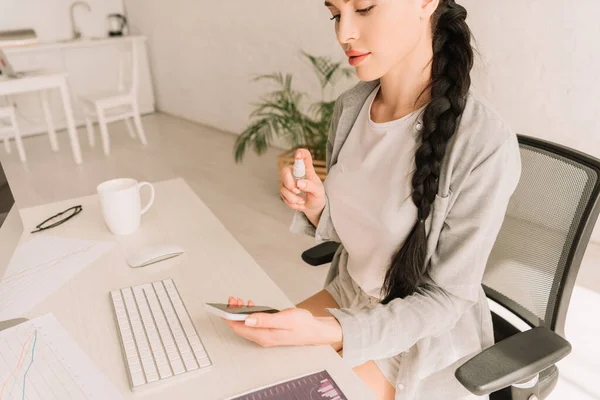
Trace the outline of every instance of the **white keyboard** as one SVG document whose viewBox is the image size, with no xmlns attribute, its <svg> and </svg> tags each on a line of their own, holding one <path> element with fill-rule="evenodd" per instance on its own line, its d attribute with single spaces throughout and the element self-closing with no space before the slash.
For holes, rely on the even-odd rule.
<svg viewBox="0 0 600 400">
<path fill-rule="evenodd" d="M 130 383 L 133 390 L 145 387 L 150 383 L 210 367 L 212 363 L 193 324 L 172 280 L 168 279 L 117 290 L 110 292 L 115 313 L 124 356 L 129 374 Z"/>
</svg>

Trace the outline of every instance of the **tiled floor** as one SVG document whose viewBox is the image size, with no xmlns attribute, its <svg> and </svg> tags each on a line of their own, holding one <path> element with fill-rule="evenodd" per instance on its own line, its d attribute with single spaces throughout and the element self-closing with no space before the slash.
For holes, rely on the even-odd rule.
<svg viewBox="0 0 600 400">
<path fill-rule="evenodd" d="M 199 196 L 271 277 L 284 291 L 293 302 L 298 302 L 320 289 L 326 273 L 326 267 L 309 267 L 300 260 L 300 252 L 314 244 L 312 238 L 289 233 L 291 213 L 278 198 L 276 157 L 280 151 L 275 148 L 260 158 L 250 153 L 242 165 L 233 163 L 233 146 L 236 136 L 162 114 L 155 114 L 142 118 L 150 144 L 144 149 L 140 143 L 128 136 L 124 124 L 110 125 L 113 154 L 105 158 L 100 145 L 90 149 L 81 130 L 81 137 L 84 162 L 80 167 L 73 163 L 67 137 L 64 132 L 59 133 L 60 152 L 52 153 L 47 136 L 30 137 L 24 140 L 29 162 L 21 165 L 15 153 L 8 155 L 0 150 L 0 158 L 6 170 L 18 204 L 21 208 L 94 193 L 98 182 L 116 177 L 133 177 L 139 180 L 156 181 L 182 176 Z M 551 399 L 556 400 L 583 400 L 600 399 L 600 389 L 594 384 L 600 381 L 600 321 L 597 317 L 600 306 L 600 245 L 590 245 L 582 265 L 567 322 L 567 338 L 573 343 L 573 353 L 560 364 L 561 379 Z"/>
</svg>

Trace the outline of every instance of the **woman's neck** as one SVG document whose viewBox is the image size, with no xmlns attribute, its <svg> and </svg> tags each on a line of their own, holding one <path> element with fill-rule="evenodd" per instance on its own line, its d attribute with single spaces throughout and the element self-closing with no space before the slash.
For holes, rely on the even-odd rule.
<svg viewBox="0 0 600 400">
<path fill-rule="evenodd" d="M 375 114 L 376 119 L 381 120 L 393 120 L 401 118 L 420 108 L 430 101 L 430 93 L 429 89 L 425 91 L 431 80 L 431 63 L 433 55 L 432 49 L 419 44 L 403 63 L 396 66 L 380 79 L 381 87 L 374 102 Z"/>
</svg>

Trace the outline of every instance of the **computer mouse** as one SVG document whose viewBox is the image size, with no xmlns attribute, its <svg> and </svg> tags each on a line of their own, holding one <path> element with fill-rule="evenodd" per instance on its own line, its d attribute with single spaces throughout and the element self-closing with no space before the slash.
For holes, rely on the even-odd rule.
<svg viewBox="0 0 600 400">
<path fill-rule="evenodd" d="M 178 256 L 184 252 L 184 249 L 176 245 L 158 245 L 156 246 L 151 246 L 143 248 L 138 251 L 127 258 L 128 265 L 133 268 L 143 267 L 161 261 Z"/>
</svg>

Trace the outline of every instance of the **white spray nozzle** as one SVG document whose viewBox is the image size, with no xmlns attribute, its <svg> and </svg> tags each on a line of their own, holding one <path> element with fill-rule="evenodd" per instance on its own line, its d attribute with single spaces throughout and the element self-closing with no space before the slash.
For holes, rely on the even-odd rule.
<svg viewBox="0 0 600 400">
<path fill-rule="evenodd" d="M 299 178 L 304 178 L 306 173 L 305 172 L 305 165 L 302 159 L 296 159 L 294 163 L 293 169 L 293 173 L 294 177 Z"/>
</svg>

